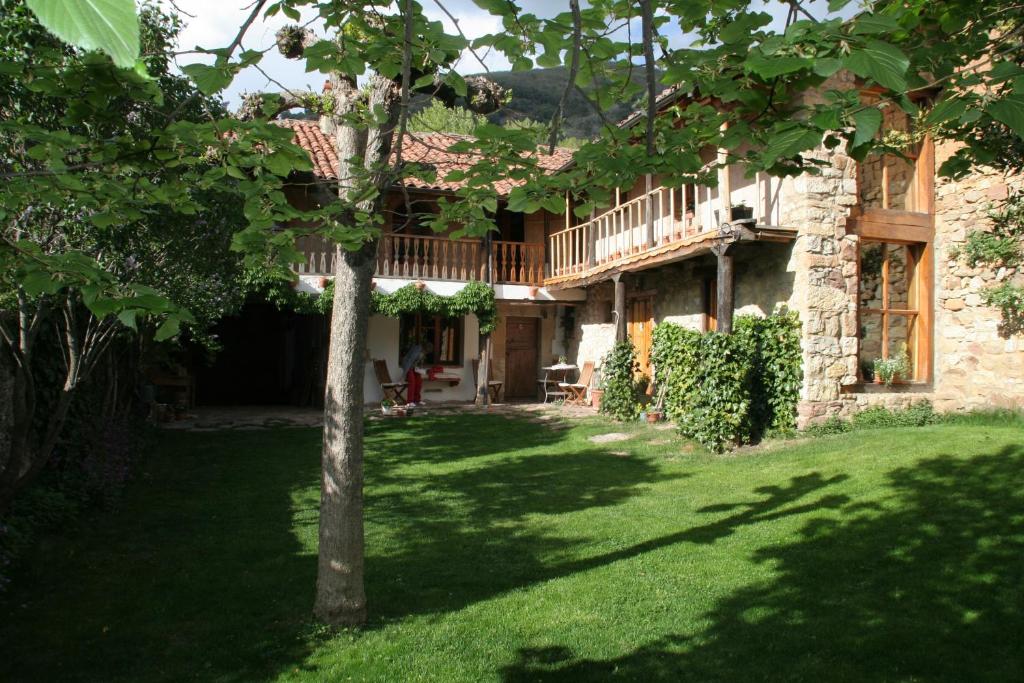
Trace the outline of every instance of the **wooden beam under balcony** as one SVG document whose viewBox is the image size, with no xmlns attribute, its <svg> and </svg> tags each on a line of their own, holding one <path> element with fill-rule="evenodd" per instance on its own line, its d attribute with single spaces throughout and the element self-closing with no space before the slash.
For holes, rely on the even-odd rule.
<svg viewBox="0 0 1024 683">
<path fill-rule="evenodd" d="M 657 247 L 615 261 L 604 263 L 584 271 L 544 279 L 544 286 L 553 291 L 582 287 L 608 280 L 621 273 L 636 272 L 711 253 L 712 249 L 722 238 L 722 234 L 717 231 L 710 231 L 691 236 L 686 239 Z M 798 233 L 793 229 L 759 226 L 741 228 L 733 241 L 744 243 L 768 242 L 783 243 L 793 241 Z"/>
</svg>

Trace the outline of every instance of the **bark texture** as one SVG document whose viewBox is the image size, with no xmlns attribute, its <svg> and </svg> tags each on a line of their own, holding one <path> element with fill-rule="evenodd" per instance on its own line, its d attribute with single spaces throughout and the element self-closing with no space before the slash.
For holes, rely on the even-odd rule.
<svg viewBox="0 0 1024 683">
<path fill-rule="evenodd" d="M 347 251 L 339 247 L 336 258 L 335 285 L 324 410 L 318 573 L 314 615 L 328 624 L 351 626 L 365 623 L 367 611 L 364 583 L 363 466 L 363 399 L 366 343 L 377 242 L 373 240 L 358 251 Z M 342 117 L 357 106 L 358 93 L 353 83 L 334 79 L 331 90 L 336 99 L 334 124 L 339 160 L 339 195 L 345 201 L 356 189 L 354 161 L 361 159 L 372 183 L 382 190 L 390 183 L 388 164 L 398 109 L 398 90 L 393 82 L 374 76 L 369 85 L 368 106 L 388 113 L 385 122 L 377 128 L 364 132 L 343 123 Z M 371 214 L 379 212 L 376 199 L 358 205 L 359 209 Z"/>
</svg>

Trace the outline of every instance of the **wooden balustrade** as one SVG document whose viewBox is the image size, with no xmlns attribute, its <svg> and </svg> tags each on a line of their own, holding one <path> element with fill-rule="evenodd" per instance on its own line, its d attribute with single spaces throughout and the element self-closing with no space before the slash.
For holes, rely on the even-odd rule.
<svg viewBox="0 0 1024 683">
<path fill-rule="evenodd" d="M 461 281 L 484 280 L 486 274 L 485 251 L 480 240 L 456 240 L 440 237 L 393 234 L 384 234 L 380 240 L 377 254 L 376 275 L 384 277 Z M 541 285 L 544 275 L 544 244 L 503 241 L 493 241 L 492 246 L 494 283 Z M 327 241 L 317 237 L 308 236 L 297 239 L 297 246 L 306 258 L 293 269 L 299 274 L 330 275 L 334 273 L 334 249 Z"/>
<path fill-rule="evenodd" d="M 493 241 L 492 246 L 493 262 L 493 281 L 497 283 L 541 285 L 544 275 L 544 243 L 525 243 L 505 241 Z"/>
<path fill-rule="evenodd" d="M 479 240 L 454 240 L 442 237 L 387 234 L 381 238 L 378 250 L 376 274 L 383 277 L 463 281 L 483 280 L 485 267 L 483 246 Z"/>
<path fill-rule="evenodd" d="M 691 185 L 678 187 L 660 187 L 624 203 L 582 224 L 564 229 L 549 236 L 548 245 L 550 260 L 550 277 L 560 277 L 581 273 L 591 268 L 697 235 L 714 223 L 709 217 L 703 217 L 711 201 L 710 194 L 701 195 L 698 188 Z"/>
</svg>

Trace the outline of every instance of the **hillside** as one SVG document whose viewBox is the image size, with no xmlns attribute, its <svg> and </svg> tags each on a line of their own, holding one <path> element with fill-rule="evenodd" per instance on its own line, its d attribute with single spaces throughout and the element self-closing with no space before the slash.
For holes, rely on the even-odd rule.
<svg viewBox="0 0 1024 683">
<path fill-rule="evenodd" d="M 513 96 L 511 104 L 488 118 L 496 123 L 503 124 L 510 120 L 527 117 L 542 122 L 549 121 L 555 112 L 567 81 L 567 71 L 565 67 L 513 72 L 490 72 L 487 76 L 501 85 L 512 90 Z M 574 91 L 570 95 L 561 137 L 590 138 L 599 133 L 602 121 L 598 115 L 579 93 Z M 618 122 L 636 108 L 638 102 L 634 100 L 616 105 L 606 115 L 608 120 Z M 644 76 L 642 69 L 635 69 L 631 78 L 640 85 Z"/>
</svg>

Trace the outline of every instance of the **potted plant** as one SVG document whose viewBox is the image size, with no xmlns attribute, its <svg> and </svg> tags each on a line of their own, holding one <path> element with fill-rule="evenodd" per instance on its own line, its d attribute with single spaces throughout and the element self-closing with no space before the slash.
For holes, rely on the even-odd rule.
<svg viewBox="0 0 1024 683">
<path fill-rule="evenodd" d="M 388 398 L 384 398 L 381 402 L 381 411 L 383 415 L 391 415 L 394 413 L 395 403 L 392 399 Z"/>
<path fill-rule="evenodd" d="M 887 386 L 891 386 L 895 381 L 901 378 L 906 378 L 910 373 L 910 365 L 908 356 L 905 345 L 898 355 L 888 358 L 875 358 L 873 362 L 874 377 L 876 382 L 879 381 Z"/>
<path fill-rule="evenodd" d="M 564 355 L 559 355 L 558 358 L 557 363 L 560 365 L 566 365 L 568 364 L 568 360 L 567 356 L 563 354 Z"/>
<path fill-rule="evenodd" d="M 741 201 L 737 204 L 735 204 L 730 207 L 730 219 L 734 221 L 738 220 L 751 219 L 753 218 L 753 207 L 749 207 L 745 205 L 745 202 Z"/>
</svg>

